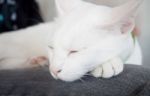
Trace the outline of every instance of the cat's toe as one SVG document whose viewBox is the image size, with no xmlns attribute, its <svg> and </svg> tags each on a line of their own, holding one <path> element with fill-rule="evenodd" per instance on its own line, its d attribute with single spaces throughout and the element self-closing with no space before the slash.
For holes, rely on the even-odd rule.
<svg viewBox="0 0 150 96">
<path fill-rule="evenodd" d="M 115 73 L 111 63 L 112 62 L 108 62 L 102 65 L 102 77 L 105 78 L 109 78 L 113 77 Z"/>
<path fill-rule="evenodd" d="M 121 59 L 119 58 L 114 58 L 116 59 L 112 59 L 111 62 L 114 72 L 114 74 L 115 76 L 119 74 L 123 71 L 124 65 Z"/>
<path fill-rule="evenodd" d="M 106 78 L 110 78 L 119 74 L 123 71 L 123 66 L 124 68 L 122 60 L 120 58 L 116 57 L 107 62 L 101 65 L 92 71 L 91 73 L 93 76 L 98 78 L 99 77 Z"/>
<path fill-rule="evenodd" d="M 113 76 L 114 76 L 114 71 L 110 62 L 106 62 L 108 63 L 105 63 L 93 70 L 91 73 L 93 76 L 99 78 L 97 77 L 109 78 Z"/>
<path fill-rule="evenodd" d="M 92 75 L 97 78 L 100 77 L 102 77 L 102 67 L 100 67 L 102 66 L 98 67 L 90 73 L 92 74 Z"/>
<path fill-rule="evenodd" d="M 124 65 L 122 60 L 118 57 L 116 57 L 112 59 L 108 62 L 102 65 L 103 72 L 102 75 L 103 78 L 109 78 L 115 76 L 119 74 L 123 71 L 123 66 L 124 68 L 123 64 Z"/>
</svg>

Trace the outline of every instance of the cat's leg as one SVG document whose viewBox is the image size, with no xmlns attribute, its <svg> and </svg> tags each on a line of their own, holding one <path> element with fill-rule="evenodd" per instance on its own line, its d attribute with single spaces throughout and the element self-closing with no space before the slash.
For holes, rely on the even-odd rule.
<svg viewBox="0 0 150 96">
<path fill-rule="evenodd" d="M 8 58 L 1 58 L 0 61 L 0 70 L 5 70 L 20 69 L 33 68 L 37 67 L 44 66 L 47 64 L 48 64 L 48 59 L 44 56 L 34 56 L 36 57 L 29 58 L 21 57 L 23 58 L 19 57 L 12 58 L 14 57 Z"/>
<path fill-rule="evenodd" d="M 109 78 L 115 76 L 119 74 L 123 71 L 123 65 L 124 67 L 122 60 L 118 57 L 116 57 L 103 64 L 98 67 L 93 71 L 91 73 L 94 77 L 98 77 Z"/>
<path fill-rule="evenodd" d="M 39 52 L 39 54 L 44 54 L 42 50 L 42 53 L 41 50 L 36 52 L 35 50 L 35 52 L 29 49 L 27 50 L 28 49 L 21 46 L 17 46 L 20 44 L 11 43 L 7 44 L 3 43 L 3 42 L 1 43 L 0 41 L 1 46 L 0 47 L 0 70 L 18 69 L 32 68 L 35 67 L 44 66 L 44 64 L 46 64 L 48 60 L 47 59 L 47 58 L 42 55 L 37 55 L 35 54 Z M 5 44 L 5 46 L 3 45 Z"/>
<path fill-rule="evenodd" d="M 28 63 L 26 58 L 17 57 L 19 58 L 15 57 L 17 58 L 4 58 L 0 60 L 0 70 L 7 70 L 16 69 L 20 69 L 33 67 L 36 65 L 31 65 Z"/>
</svg>

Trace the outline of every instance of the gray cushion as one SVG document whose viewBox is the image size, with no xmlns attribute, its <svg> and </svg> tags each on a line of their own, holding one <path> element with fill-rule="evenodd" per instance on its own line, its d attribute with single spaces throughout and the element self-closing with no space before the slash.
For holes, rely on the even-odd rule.
<svg viewBox="0 0 150 96">
<path fill-rule="evenodd" d="M 67 83 L 59 80 L 54 80 L 49 73 L 49 72 L 46 68 L 42 68 L 26 70 L 6 71 L 0 71 L 0 96 L 150 96 L 150 69 L 142 67 L 143 66 L 126 65 L 123 73 L 116 77 L 114 77 L 110 79 L 104 79 L 91 77 L 87 77 L 85 78 L 81 81 L 76 81 L 71 83 Z"/>
</svg>

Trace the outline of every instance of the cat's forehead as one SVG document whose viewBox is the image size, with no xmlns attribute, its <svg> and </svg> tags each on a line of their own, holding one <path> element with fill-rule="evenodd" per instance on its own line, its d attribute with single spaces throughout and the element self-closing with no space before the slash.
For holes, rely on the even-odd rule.
<svg viewBox="0 0 150 96">
<path fill-rule="evenodd" d="M 67 48 L 73 48 L 78 49 L 86 47 L 90 45 L 97 40 L 98 40 L 99 37 L 96 31 L 97 31 L 96 28 L 101 21 L 102 20 L 107 16 L 110 10 L 110 8 L 106 7 L 92 7 L 88 9 L 85 9 L 87 8 L 81 10 L 79 9 L 66 15 L 63 17 L 59 18 L 60 20 L 58 21 L 60 21 L 57 28 L 56 32 L 53 39 L 54 39 L 54 43 L 55 45 Z M 104 10 L 105 8 L 105 12 Z"/>
<path fill-rule="evenodd" d="M 103 34 L 101 34 L 97 31 L 100 31 L 100 30 L 94 30 L 93 32 L 87 31 L 89 32 L 81 32 L 83 31 L 79 32 L 81 31 L 70 33 L 72 32 L 68 33 L 64 33 L 56 35 L 53 40 L 54 40 L 53 45 L 58 48 L 62 48 L 68 50 L 79 50 L 84 49 L 96 44 L 101 41 L 104 37 L 105 36 L 107 35 Z M 103 31 L 104 34 L 106 32 L 104 32 L 105 30 L 101 30 L 101 33 Z"/>
<path fill-rule="evenodd" d="M 87 8 L 87 6 L 80 8 L 80 7 L 75 10 L 71 11 L 70 13 L 66 14 L 63 16 L 59 18 L 60 25 L 63 26 L 68 25 L 66 24 L 70 25 L 68 24 L 74 24 L 74 25 L 76 24 L 81 25 L 92 24 L 97 22 L 97 20 L 100 24 L 101 22 L 101 21 L 105 20 L 110 15 L 109 13 L 111 12 L 112 8 L 105 6 L 98 6 L 94 5 L 96 6 L 88 6 Z"/>
</svg>

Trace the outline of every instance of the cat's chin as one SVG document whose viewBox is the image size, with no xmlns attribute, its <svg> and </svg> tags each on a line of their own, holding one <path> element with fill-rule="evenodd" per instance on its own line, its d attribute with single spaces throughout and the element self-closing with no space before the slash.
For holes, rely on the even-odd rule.
<svg viewBox="0 0 150 96">
<path fill-rule="evenodd" d="M 51 76 L 55 79 L 57 80 L 59 78 L 56 76 L 50 71 Z"/>
<path fill-rule="evenodd" d="M 59 73 L 57 76 L 55 75 L 50 71 L 51 76 L 55 79 L 57 80 L 61 80 L 67 82 L 72 82 L 79 79 L 81 77 L 79 76 L 70 76 L 67 74 Z"/>
<path fill-rule="evenodd" d="M 81 74 L 79 75 L 78 73 L 78 75 L 74 73 L 73 74 L 75 75 L 71 75 L 71 73 L 67 74 L 69 73 L 66 74 L 62 73 L 59 73 L 57 77 L 57 79 L 59 79 L 66 82 L 72 82 L 80 79 L 83 75 Z"/>
</svg>

